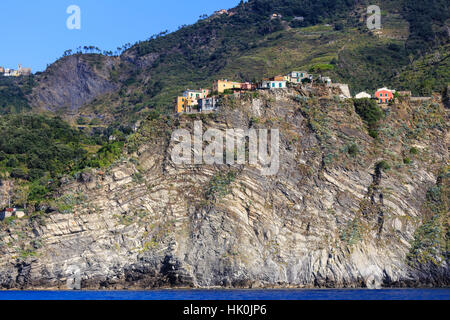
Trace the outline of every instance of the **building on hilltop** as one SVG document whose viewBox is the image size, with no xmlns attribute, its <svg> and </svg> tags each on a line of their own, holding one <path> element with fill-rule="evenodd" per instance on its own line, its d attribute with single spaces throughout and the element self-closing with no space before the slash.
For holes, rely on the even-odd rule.
<svg viewBox="0 0 450 320">
<path fill-rule="evenodd" d="M 180 96 L 176 98 L 175 107 L 175 112 L 178 113 L 188 112 L 192 112 L 193 108 L 198 105 L 198 101 L 201 99 L 204 99 L 208 97 L 210 93 L 210 91 L 211 90 L 202 88 L 203 89 L 195 90 L 191 90 L 189 89 L 183 92 L 183 96 Z"/>
<path fill-rule="evenodd" d="M 178 96 L 176 100 L 175 112 L 177 113 L 181 113 L 186 111 L 188 104 L 188 98 L 187 98 L 183 96 Z"/>
<path fill-rule="evenodd" d="M 319 81 L 328 85 L 331 85 L 332 83 L 332 82 L 331 78 L 326 76 L 322 76 L 320 75 L 318 79 Z"/>
<path fill-rule="evenodd" d="M 224 9 L 220 9 L 222 10 L 215 11 L 212 16 L 214 17 L 216 16 L 220 16 L 224 14 L 228 15 L 228 10 Z"/>
<path fill-rule="evenodd" d="M 21 64 L 19 64 L 18 67 L 17 73 L 22 76 L 31 75 L 32 71 L 32 69 L 30 68 L 22 68 Z"/>
<path fill-rule="evenodd" d="M 277 89 L 281 89 L 286 88 L 286 85 L 287 81 L 286 81 L 284 76 L 275 76 L 275 77 L 263 80 L 260 86 L 261 89 L 270 89 L 272 90 Z"/>
<path fill-rule="evenodd" d="M 237 82 L 228 81 L 227 79 L 223 80 L 218 80 L 213 83 L 213 91 L 215 92 L 222 93 L 226 90 L 241 89 L 241 83 Z"/>
<path fill-rule="evenodd" d="M 303 79 L 308 78 L 309 78 L 309 74 L 305 71 L 292 71 L 286 76 L 286 80 L 289 82 L 297 84 L 301 84 Z"/>
<path fill-rule="evenodd" d="M 217 98 L 215 97 L 211 97 L 209 98 L 203 98 L 199 100 L 198 101 L 198 110 L 199 112 L 208 111 L 213 111 L 217 109 Z"/>
<path fill-rule="evenodd" d="M 361 92 L 355 95 L 355 98 L 358 99 L 362 99 L 366 98 L 370 99 L 373 97 L 370 94 L 364 91 L 362 92 Z"/>
<path fill-rule="evenodd" d="M 198 104 L 197 100 L 202 99 L 208 97 L 208 96 L 210 93 L 211 92 L 207 89 L 203 89 L 203 88 L 199 90 L 189 90 L 191 89 L 186 90 L 182 95 L 190 100 L 190 104 L 191 106 L 196 105 Z"/>
<path fill-rule="evenodd" d="M 22 68 L 22 67 L 19 63 L 18 68 L 18 70 L 11 69 L 7 68 L 0 67 L 0 74 L 7 77 L 14 76 L 14 77 L 25 76 L 31 75 L 32 71 L 32 69 L 30 68 Z"/>
<path fill-rule="evenodd" d="M 7 68 L 4 69 L 4 74 L 3 74 L 5 77 L 14 76 L 14 72 L 15 70 Z"/>
<path fill-rule="evenodd" d="M 272 20 L 277 19 L 281 19 L 282 17 L 282 15 L 277 13 L 272 13 L 274 14 L 270 15 L 270 19 Z"/>
<path fill-rule="evenodd" d="M 375 97 L 380 104 L 387 104 L 391 100 L 394 98 L 394 93 L 397 91 L 389 89 L 385 87 L 384 87 L 380 89 L 378 89 L 375 93 Z"/>
<path fill-rule="evenodd" d="M 241 83 L 241 90 L 248 91 L 252 91 L 257 89 L 257 85 L 253 83 L 247 82 L 243 82 L 245 83 Z"/>
</svg>

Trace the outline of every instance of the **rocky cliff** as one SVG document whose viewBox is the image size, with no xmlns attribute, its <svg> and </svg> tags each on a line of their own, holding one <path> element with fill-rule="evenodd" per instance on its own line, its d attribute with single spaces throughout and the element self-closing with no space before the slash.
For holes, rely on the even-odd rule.
<svg viewBox="0 0 450 320">
<path fill-rule="evenodd" d="M 93 170 L 63 179 L 61 189 L 54 202 L 44 206 L 25 220 L 11 219 L 2 223 L 0 231 L 0 288 L 80 288 L 101 289 L 176 287 L 354 287 L 407 286 L 443 286 L 449 284 L 448 254 L 448 114 L 439 98 L 421 104 L 405 101 L 384 108 L 385 118 L 379 123 L 377 140 L 369 136 L 367 126 L 356 112 L 351 100 L 340 101 L 338 92 L 320 86 L 313 88 L 280 90 L 276 93 L 265 92 L 224 98 L 218 113 L 148 119 L 128 142 L 123 158 L 105 171 Z M 280 170 L 274 176 L 263 176 L 256 165 L 174 165 L 170 155 L 176 142 L 170 138 L 174 129 L 185 128 L 192 132 L 195 119 L 203 122 L 203 128 L 280 128 Z"/>
<path fill-rule="evenodd" d="M 54 112 L 70 114 L 76 114 L 80 107 L 103 95 L 117 90 L 118 84 L 112 80 L 112 71 L 118 63 L 119 58 L 97 55 L 84 55 L 78 54 L 62 58 L 53 64 L 42 74 L 36 77 L 36 84 L 28 98 L 33 107 Z"/>
</svg>

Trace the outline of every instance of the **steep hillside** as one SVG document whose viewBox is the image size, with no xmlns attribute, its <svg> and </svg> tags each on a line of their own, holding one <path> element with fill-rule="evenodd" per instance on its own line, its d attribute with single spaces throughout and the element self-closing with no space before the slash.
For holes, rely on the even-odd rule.
<svg viewBox="0 0 450 320">
<path fill-rule="evenodd" d="M 32 92 L 28 97 L 35 108 L 51 111 L 64 115 L 70 115 L 77 114 L 78 109 L 85 104 L 90 102 L 96 98 L 110 92 L 116 91 L 119 87 L 115 82 L 112 72 L 118 59 L 101 55 L 88 54 L 90 55 L 74 55 L 62 58 L 48 68 L 45 73 L 37 77 Z"/>
<path fill-rule="evenodd" d="M 434 91 L 442 92 L 448 86 L 450 77 L 450 46 L 448 44 L 418 59 L 403 69 L 399 75 L 394 78 L 394 85 L 399 89 L 411 90 L 414 92 L 424 96 L 430 95 Z"/>
<path fill-rule="evenodd" d="M 443 52 L 448 41 L 448 24 L 449 14 L 444 0 L 427 1 L 426 7 L 419 1 L 400 0 L 378 1 L 383 13 L 381 31 L 371 32 L 366 27 L 368 1 L 252 0 L 229 10 L 227 14 L 210 16 L 170 34 L 162 33 L 146 41 L 139 42 L 127 50 L 119 57 L 107 57 L 94 54 L 65 57 L 51 66 L 47 71 L 37 76 L 32 93 L 24 92 L 30 104 L 40 110 L 50 110 L 74 119 L 83 116 L 117 126 L 131 124 L 155 109 L 166 114 L 170 110 L 174 97 L 185 89 L 211 85 L 211 81 L 220 77 L 232 78 L 238 80 L 255 80 L 296 69 L 305 69 L 330 75 L 337 81 L 349 83 L 353 91 L 372 90 L 384 85 L 393 85 L 408 88 L 411 76 L 399 76 L 411 64 L 421 64 L 422 55 L 438 50 Z M 418 75 L 412 88 L 415 94 L 424 93 L 423 86 L 431 90 L 440 90 L 450 80 L 446 74 L 434 81 L 428 81 L 425 75 L 432 66 L 425 65 L 422 76 Z M 276 18 L 271 17 L 274 13 L 282 15 Z"/>
<path fill-rule="evenodd" d="M 130 136 L 123 157 L 106 170 L 87 170 L 73 178 L 67 177 L 50 203 L 42 203 L 28 220 L 9 219 L 0 225 L 0 288 L 134 288 L 145 289 L 169 286 L 214 287 L 334 287 L 449 286 L 448 250 L 449 174 L 448 168 L 449 114 L 438 97 L 431 101 L 401 101 L 382 110 L 368 101 L 354 106 L 352 100 L 338 101 L 338 92 L 322 86 L 297 90 L 281 90 L 275 93 L 261 92 L 236 98 L 225 97 L 217 113 L 174 117 L 152 117 L 147 119 L 136 133 Z M 170 136 L 176 128 L 192 131 L 195 120 L 202 122 L 203 128 L 280 128 L 280 170 L 273 176 L 261 176 L 259 165 L 176 165 L 169 156 L 176 143 Z M 369 135 L 369 129 L 377 131 L 377 139 Z"/>
</svg>

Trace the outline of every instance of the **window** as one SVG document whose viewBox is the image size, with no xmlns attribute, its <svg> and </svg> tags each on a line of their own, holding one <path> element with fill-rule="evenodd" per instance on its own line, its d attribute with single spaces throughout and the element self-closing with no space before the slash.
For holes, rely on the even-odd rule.
<svg viewBox="0 0 450 320">
<path fill-rule="evenodd" d="M 383 96 L 381 92 L 380 95 L 381 98 Z"/>
<path fill-rule="evenodd" d="M 386 93 L 385 96 L 386 97 L 389 95 Z"/>
<path fill-rule="evenodd" d="M 380 103 L 384 102 L 382 101 L 384 100 L 380 99 Z"/>
<path fill-rule="evenodd" d="M 272 83 L 272 87 L 275 88 L 275 83 Z"/>
<path fill-rule="evenodd" d="M 279 83 L 279 87 L 282 88 L 282 83 Z"/>
<path fill-rule="evenodd" d="M 303 73 L 301 73 L 301 77 L 303 77 Z"/>
</svg>

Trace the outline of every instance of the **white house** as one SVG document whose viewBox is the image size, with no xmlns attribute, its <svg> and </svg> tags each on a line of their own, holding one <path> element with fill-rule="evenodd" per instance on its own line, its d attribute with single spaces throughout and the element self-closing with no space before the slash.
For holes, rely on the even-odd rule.
<svg viewBox="0 0 450 320">
<path fill-rule="evenodd" d="M 325 77 L 320 76 L 319 79 L 322 82 L 328 84 L 326 85 L 331 85 L 332 81 L 330 77 L 325 76 Z"/>
<path fill-rule="evenodd" d="M 263 82 L 262 80 L 261 88 L 264 89 L 272 89 L 270 90 L 277 89 L 281 89 L 286 88 L 286 83 L 287 83 L 284 79 L 283 81 L 279 80 L 264 80 Z"/>
<path fill-rule="evenodd" d="M 366 98 L 370 99 L 373 97 L 370 94 L 364 91 L 362 92 L 361 92 L 355 95 L 356 100 L 357 99 L 361 99 Z"/>
</svg>

